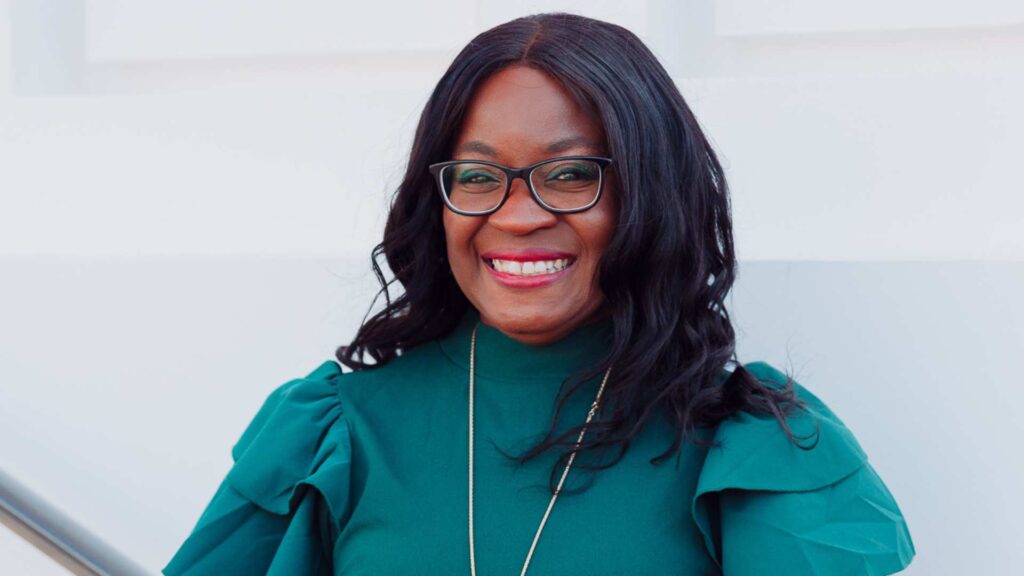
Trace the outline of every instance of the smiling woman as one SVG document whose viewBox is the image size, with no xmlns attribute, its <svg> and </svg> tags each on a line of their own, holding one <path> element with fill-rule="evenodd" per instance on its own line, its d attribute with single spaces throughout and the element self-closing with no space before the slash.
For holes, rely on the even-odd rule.
<svg viewBox="0 0 1024 576">
<path fill-rule="evenodd" d="M 461 52 L 438 83 L 420 119 L 408 164 L 372 262 L 388 305 L 363 323 L 353 341 L 336 352 L 347 373 L 333 360 L 274 390 L 233 449 L 235 464 L 166 570 L 165 574 L 439 574 L 480 573 L 661 574 L 748 576 L 895 573 L 910 563 L 915 550 L 899 507 L 849 429 L 818 397 L 764 361 L 739 363 L 725 299 L 736 275 L 725 174 L 687 105 L 662 67 L 637 37 L 619 26 L 569 14 L 543 14 L 514 20 L 480 34 Z M 378 259 L 382 255 L 405 292 L 391 301 Z"/>
</svg>

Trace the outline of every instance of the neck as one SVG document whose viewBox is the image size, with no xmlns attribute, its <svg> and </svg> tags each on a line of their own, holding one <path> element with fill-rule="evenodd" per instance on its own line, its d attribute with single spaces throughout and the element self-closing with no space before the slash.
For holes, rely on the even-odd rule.
<svg viewBox="0 0 1024 576">
<path fill-rule="evenodd" d="M 553 330 L 539 332 L 530 329 L 536 325 L 525 322 L 526 329 L 516 330 L 516 325 L 509 326 L 495 321 L 491 318 L 482 315 L 478 316 L 481 324 L 500 331 L 506 336 L 523 344 L 533 346 L 545 346 L 556 342 L 568 336 L 578 329 L 588 329 L 600 325 L 604 322 L 610 320 L 610 313 L 606 307 L 602 306 L 594 310 L 579 314 L 585 319 L 578 324 L 564 323 Z M 522 321 L 516 324 L 524 324 Z"/>
<path fill-rule="evenodd" d="M 456 364 L 468 371 L 470 343 L 473 328 L 479 323 L 477 330 L 475 371 L 478 376 L 507 381 L 525 381 L 556 377 L 561 379 L 576 371 L 594 367 L 601 361 L 610 348 L 612 323 L 609 315 L 603 315 L 587 321 L 557 340 L 541 345 L 525 343 L 502 332 L 496 328 L 480 321 L 480 315 L 475 308 L 469 307 L 455 330 L 440 341 L 443 352 Z"/>
</svg>

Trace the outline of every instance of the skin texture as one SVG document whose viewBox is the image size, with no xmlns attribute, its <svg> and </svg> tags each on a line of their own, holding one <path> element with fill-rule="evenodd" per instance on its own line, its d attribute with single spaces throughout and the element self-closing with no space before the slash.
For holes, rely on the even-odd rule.
<svg viewBox="0 0 1024 576">
<path fill-rule="evenodd" d="M 480 311 L 482 322 L 525 344 L 542 345 L 559 340 L 574 329 L 603 315 L 604 297 L 597 284 L 598 262 L 612 235 L 617 211 L 617 191 L 609 168 L 599 203 L 587 211 L 574 214 L 552 214 L 535 203 L 524 180 L 514 179 L 508 200 L 498 211 L 486 217 L 458 215 L 445 208 L 443 217 L 448 258 L 455 280 L 474 307 Z M 453 159 L 478 159 L 494 161 L 511 167 L 520 167 L 553 157 L 572 155 L 608 155 L 601 123 L 583 112 L 556 79 L 541 71 L 518 65 L 497 72 L 482 83 L 475 94 L 454 149 Z M 576 262 L 555 283 L 535 288 L 508 287 L 495 280 L 481 254 L 498 249 L 522 250 L 531 248 L 562 250 L 576 255 Z M 575 140 L 554 149 L 550 145 L 568 139 Z"/>
</svg>

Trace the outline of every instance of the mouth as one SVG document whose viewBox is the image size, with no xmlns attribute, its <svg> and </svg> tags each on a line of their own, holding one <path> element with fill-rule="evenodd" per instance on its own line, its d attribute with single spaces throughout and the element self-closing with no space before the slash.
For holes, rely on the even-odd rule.
<svg viewBox="0 0 1024 576">
<path fill-rule="evenodd" d="M 576 262 L 576 257 L 565 257 L 540 260 L 521 260 L 490 258 L 482 258 L 492 270 L 500 273 L 518 277 L 532 277 L 556 274 L 565 270 L 572 266 Z"/>
<path fill-rule="evenodd" d="M 536 288 L 549 285 L 561 280 L 574 271 L 577 257 L 574 253 L 544 249 L 530 249 L 517 251 L 496 250 L 481 254 L 481 258 L 495 281 L 508 288 Z"/>
</svg>

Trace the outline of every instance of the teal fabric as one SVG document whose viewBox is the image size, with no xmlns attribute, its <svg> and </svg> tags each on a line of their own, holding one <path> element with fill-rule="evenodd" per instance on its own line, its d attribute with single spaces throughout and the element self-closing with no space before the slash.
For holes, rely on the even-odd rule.
<svg viewBox="0 0 1024 576">
<path fill-rule="evenodd" d="M 756 417 L 744 412 L 719 425 L 714 436 L 721 446 L 709 451 L 693 499 L 694 517 L 704 535 L 710 553 L 717 555 L 726 576 L 847 574 L 861 576 L 883 575 L 898 572 L 910 563 L 915 553 L 908 527 L 894 499 L 851 432 L 820 399 L 797 382 L 798 395 L 807 403 L 807 411 L 794 414 L 786 420 L 795 435 L 814 438 L 801 442 L 808 447 L 817 439 L 812 450 L 802 450 L 780 433 L 777 420 L 769 416 Z M 744 366 L 767 385 L 782 386 L 786 375 L 765 362 L 752 362 Z M 714 535 L 711 526 L 715 521 L 721 532 Z"/>
<path fill-rule="evenodd" d="M 343 374 L 335 361 L 326 361 L 305 377 L 282 384 L 269 396 L 232 450 L 234 464 L 184 542 L 162 572 L 167 575 L 296 574 L 327 575 L 468 574 L 467 432 L 469 336 L 479 316 L 471 309 L 449 337 L 416 347 L 382 368 Z M 649 460 L 667 448 L 673 436 L 669 423 L 657 416 L 639 434 L 622 461 L 590 478 L 575 464 L 565 489 L 593 482 L 582 494 L 560 494 L 534 553 L 528 574 L 737 576 L 876 575 L 896 573 L 911 562 L 915 552 L 906 523 L 891 493 L 876 473 L 852 433 L 821 400 L 798 384 L 797 391 L 810 409 L 787 420 L 797 435 L 819 431 L 818 444 L 809 452 L 792 445 L 774 418 L 741 413 L 709 431 L 720 446 L 706 450 L 687 442 L 679 455 L 653 466 Z M 582 327 L 550 346 L 528 347 L 483 324 L 477 338 L 474 505 L 477 569 L 480 574 L 518 573 L 551 495 L 546 486 L 556 455 L 549 453 L 518 467 L 498 452 L 519 453 L 541 437 L 550 424 L 560 383 L 570 371 L 591 366 L 607 351 L 611 326 L 606 322 Z M 598 375 L 567 401 L 558 429 L 563 431 L 584 418 L 601 379 Z M 750 362 L 744 365 L 767 384 L 781 385 L 785 375 L 765 362 Z"/>
</svg>

